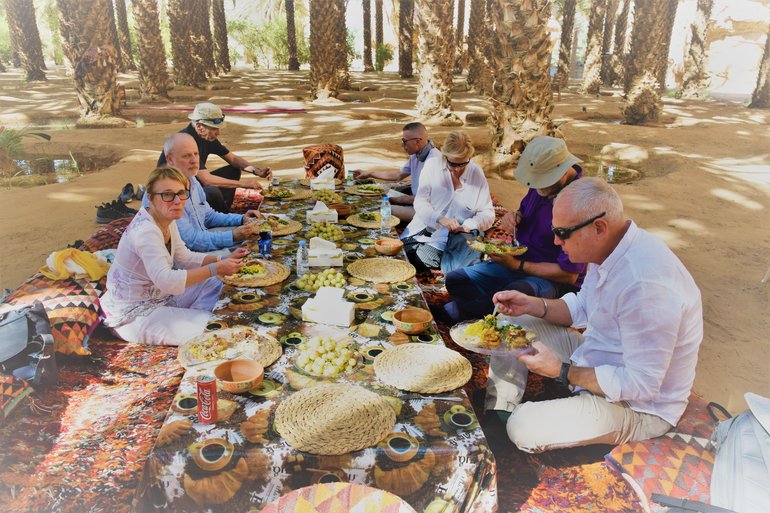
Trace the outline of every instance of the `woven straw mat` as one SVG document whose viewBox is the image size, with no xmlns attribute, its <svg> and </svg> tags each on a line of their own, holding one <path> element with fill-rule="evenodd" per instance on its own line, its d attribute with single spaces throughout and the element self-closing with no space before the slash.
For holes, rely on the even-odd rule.
<svg viewBox="0 0 770 513">
<path fill-rule="evenodd" d="M 374 361 L 374 367 L 377 377 L 385 383 L 401 390 L 420 393 L 439 393 L 454 390 L 464 385 L 471 378 L 472 367 L 469 361 L 459 353 L 439 345 L 415 343 L 410 343 L 393 347 L 382 352 Z"/>
<path fill-rule="evenodd" d="M 263 287 L 272 285 L 284 281 L 290 275 L 290 270 L 282 264 L 277 262 L 271 261 L 260 260 L 260 263 L 266 268 L 266 273 L 262 275 L 247 275 L 244 279 L 238 274 L 219 277 L 226 284 L 242 287 Z"/>
<path fill-rule="evenodd" d="M 201 364 L 206 361 L 220 361 L 224 359 L 242 358 L 255 360 L 266 368 L 280 358 L 282 354 L 282 347 L 279 341 L 267 334 L 261 334 L 249 326 L 238 326 L 240 327 L 228 328 L 204 333 L 192 339 L 180 346 L 177 358 L 184 367 Z M 228 349 L 215 355 L 211 358 L 201 359 L 193 354 L 193 348 L 207 345 L 218 338 L 228 340 Z M 234 351 L 228 350 L 236 347 Z M 233 351 L 234 355 L 230 355 Z"/>
<path fill-rule="evenodd" d="M 320 384 L 295 393 L 279 404 L 275 416 L 275 428 L 293 448 L 314 454 L 329 455 L 339 455 L 373 446 L 383 439 L 395 426 L 396 416 L 394 411 L 387 401 L 375 393 L 358 386 L 341 384 Z"/>
<path fill-rule="evenodd" d="M 347 272 L 353 277 L 368 281 L 379 283 L 392 283 L 405 281 L 415 276 L 416 271 L 413 265 L 405 261 L 391 258 L 378 257 L 376 258 L 368 258 L 356 260 L 347 266 Z"/>
<path fill-rule="evenodd" d="M 308 187 L 312 184 L 311 183 L 309 178 L 299 179 L 299 183 L 304 186 Z M 335 186 L 337 186 L 341 185 L 342 181 L 342 180 L 335 178 L 334 181 Z"/>
<path fill-rule="evenodd" d="M 380 228 L 381 225 L 380 220 L 368 221 L 360 219 L 360 214 L 355 214 L 348 217 L 347 220 L 348 224 L 358 227 L 367 228 Z M 400 219 L 395 216 L 391 216 L 390 226 L 393 227 L 397 226 L 400 222 Z"/>
<path fill-rule="evenodd" d="M 381 196 L 385 194 L 385 189 L 378 191 L 374 191 L 360 190 L 358 185 L 351 186 L 345 187 L 344 192 L 351 194 L 363 196 Z"/>
</svg>

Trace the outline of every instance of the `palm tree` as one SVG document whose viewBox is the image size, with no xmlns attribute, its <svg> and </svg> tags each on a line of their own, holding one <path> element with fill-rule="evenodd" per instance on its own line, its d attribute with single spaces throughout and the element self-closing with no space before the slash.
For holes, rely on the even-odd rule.
<svg viewBox="0 0 770 513">
<path fill-rule="evenodd" d="M 127 71 L 128 67 L 127 62 L 124 61 L 123 54 L 121 50 L 116 23 L 114 7 L 112 0 L 108 0 L 109 17 L 109 25 L 106 27 L 109 31 L 112 42 L 112 45 L 115 51 L 115 56 L 119 72 Z"/>
<path fill-rule="evenodd" d="M 342 3 L 342 15 L 334 18 L 335 29 L 334 33 L 338 36 L 336 51 L 334 55 L 338 61 L 337 68 L 339 76 L 339 89 L 351 89 L 349 69 L 349 64 L 347 48 L 347 32 L 345 16 L 346 3 Z"/>
<path fill-rule="evenodd" d="M 201 56 L 193 47 L 201 41 L 196 41 L 195 30 L 196 17 L 194 12 L 196 5 L 192 0 L 169 0 L 168 7 L 168 17 L 171 36 L 172 55 L 175 83 L 196 87 L 207 81 L 205 65 Z"/>
<path fill-rule="evenodd" d="M 664 46 L 667 34 L 668 22 L 661 14 L 667 12 L 668 5 L 677 0 L 635 0 L 634 17 L 630 51 L 625 64 L 626 68 L 624 87 L 626 99 L 623 111 L 626 124 L 637 124 L 652 120 L 657 120 L 661 109 L 660 98 L 661 91 L 658 76 L 661 66 L 659 61 L 664 58 L 662 50 L 654 51 L 654 49 Z"/>
<path fill-rule="evenodd" d="M 384 43 L 383 28 L 384 17 L 383 14 L 383 0 L 374 0 L 375 4 L 375 49 L 379 47 Z"/>
<path fill-rule="evenodd" d="M 556 131 L 551 116 L 553 101 L 550 76 L 548 70 L 550 60 L 551 46 L 547 25 L 551 12 L 550 0 L 533 0 L 526 2 L 510 2 L 506 0 L 495 0 L 491 13 L 494 29 L 494 38 L 491 42 L 494 85 L 490 99 L 491 103 L 493 135 L 492 147 L 496 155 L 496 168 L 508 172 L 528 142 L 538 135 L 554 135 Z"/>
<path fill-rule="evenodd" d="M 296 35 L 295 14 L 295 7 L 294 0 L 285 0 L 285 4 L 287 27 L 287 45 L 289 58 L 288 65 L 288 69 L 291 71 L 298 71 L 300 67 L 298 56 Z"/>
<path fill-rule="evenodd" d="M 683 81 L 680 96 L 687 98 L 697 98 L 704 95 L 709 85 L 710 79 L 706 71 L 707 55 L 706 35 L 708 30 L 711 13 L 713 6 L 713 0 L 698 0 L 696 14 L 690 28 L 690 38 L 686 48 L 684 67 Z"/>
<path fill-rule="evenodd" d="M 465 0 L 458 0 L 457 5 L 457 20 L 455 38 L 457 46 L 457 56 L 455 61 L 454 74 L 462 74 L 467 58 L 467 54 L 464 47 L 465 37 L 464 33 L 465 19 Z"/>
<path fill-rule="evenodd" d="M 679 2 L 674 0 L 669 0 L 665 6 L 665 11 L 662 15 L 666 23 L 664 30 L 664 35 L 663 44 L 659 45 L 654 49 L 657 51 L 657 70 L 656 74 L 662 92 L 666 90 L 666 77 L 668 66 L 668 59 L 677 9 Z"/>
<path fill-rule="evenodd" d="M 614 51 L 611 57 L 611 63 L 609 75 L 609 81 L 611 85 L 615 85 L 621 81 L 624 75 L 624 64 L 628 50 L 627 45 L 628 40 L 627 36 L 628 22 L 631 0 L 622 0 L 622 6 L 616 20 L 615 29 Z"/>
<path fill-rule="evenodd" d="M 214 56 L 214 46 L 210 22 L 211 4 L 211 0 L 187 0 L 194 3 L 193 11 L 195 16 L 193 26 L 193 51 L 196 51 L 204 64 L 207 77 L 213 77 L 218 75 L 218 70 Z"/>
<path fill-rule="evenodd" d="M 345 7 L 345 0 L 310 0 L 310 17 L 313 21 L 310 26 L 310 76 L 311 94 L 315 100 L 325 100 L 338 95 L 342 73 L 339 67 L 341 63 L 337 52 L 345 52 L 345 47 L 340 47 L 339 40 L 338 27 L 340 18 L 344 25 Z"/>
<path fill-rule="evenodd" d="M 5 0 L 6 13 L 10 35 L 18 52 L 20 63 L 26 72 L 26 80 L 31 81 L 45 81 L 46 77 L 41 64 L 43 63 L 42 48 L 36 21 L 34 6 L 30 0 Z"/>
<path fill-rule="evenodd" d="M 600 74 L 602 83 L 606 85 L 611 85 L 611 61 L 609 57 L 611 54 L 616 17 L 618 8 L 618 0 L 608 0 L 604 25 L 604 31 L 602 45 L 602 50 L 601 69 Z"/>
<path fill-rule="evenodd" d="M 123 62 L 127 65 L 128 69 L 134 70 L 136 67 L 133 61 L 132 47 L 130 37 L 125 0 L 114 0 L 115 4 L 116 24 L 118 40 L 120 47 Z"/>
<path fill-rule="evenodd" d="M 362 0 L 363 14 L 363 27 L 364 49 L 363 59 L 364 61 L 364 72 L 373 72 L 374 68 L 372 59 L 371 16 L 371 0 Z"/>
<path fill-rule="evenodd" d="M 425 120 L 437 120 L 440 124 L 449 126 L 463 124 L 452 111 L 451 92 L 455 53 L 454 36 L 451 24 L 445 22 L 453 17 L 453 0 L 417 0 L 417 7 L 418 51 L 420 56 L 419 77 L 416 106 L 419 116 Z"/>
<path fill-rule="evenodd" d="M 598 94 L 601 84 L 601 70 L 602 50 L 603 28 L 607 5 L 607 0 L 592 0 L 588 31 L 583 83 L 582 87 L 584 94 Z"/>
<path fill-rule="evenodd" d="M 414 0 L 400 0 L 399 5 L 399 27 L 398 31 L 399 47 L 399 75 L 403 78 L 411 78 L 413 75 L 413 63 L 412 59 L 413 47 L 414 19 Z"/>
<path fill-rule="evenodd" d="M 229 54 L 228 39 L 224 4 L 224 0 L 212 0 L 213 41 L 214 45 L 214 56 L 217 70 L 222 73 L 227 73 L 231 71 L 231 66 Z"/>
<path fill-rule="evenodd" d="M 132 10 L 136 26 L 140 81 L 140 93 L 143 101 L 168 101 L 169 76 L 167 70 L 165 51 L 161 35 L 157 0 L 132 0 Z"/>
<path fill-rule="evenodd" d="M 768 31 L 763 56 L 760 65 L 756 87 L 752 95 L 752 100 L 748 107 L 753 108 L 770 108 L 770 31 Z"/>
<path fill-rule="evenodd" d="M 468 72 L 466 81 L 468 85 L 478 91 L 480 78 L 484 64 L 484 48 L 488 43 L 486 36 L 488 26 L 486 22 L 487 14 L 487 0 L 471 0 L 471 5 L 468 26 Z"/>
<path fill-rule="evenodd" d="M 90 2 L 83 2 L 79 0 L 56 0 L 61 14 L 61 30 L 64 37 L 64 50 L 73 67 L 76 91 L 79 102 L 81 119 L 86 121 L 115 115 L 119 110 L 119 97 L 117 83 L 117 70 L 116 53 L 109 30 L 104 30 L 112 23 L 108 0 L 94 0 Z"/>
<path fill-rule="evenodd" d="M 562 10 L 562 22 L 558 65 L 556 77 L 556 82 L 559 88 L 566 87 L 569 77 L 571 48 L 573 43 L 572 38 L 574 27 L 575 16 L 577 0 L 565 0 Z"/>
</svg>

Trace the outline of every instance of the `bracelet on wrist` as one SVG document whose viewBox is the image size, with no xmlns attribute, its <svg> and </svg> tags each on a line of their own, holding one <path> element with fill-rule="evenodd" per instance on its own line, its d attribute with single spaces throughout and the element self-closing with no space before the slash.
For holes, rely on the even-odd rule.
<svg viewBox="0 0 770 513">
<path fill-rule="evenodd" d="M 208 264 L 208 267 L 210 274 L 211 277 L 214 277 L 218 275 L 217 267 L 216 263 L 213 262 Z"/>
<path fill-rule="evenodd" d="M 548 303 L 546 299 L 541 297 L 540 299 L 542 300 L 543 305 L 544 309 L 543 314 L 538 318 L 545 318 L 548 312 Z"/>
</svg>

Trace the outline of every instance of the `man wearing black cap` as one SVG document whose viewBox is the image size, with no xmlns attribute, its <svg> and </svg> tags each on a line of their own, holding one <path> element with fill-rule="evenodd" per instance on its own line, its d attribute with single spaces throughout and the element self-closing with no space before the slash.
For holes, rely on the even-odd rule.
<svg viewBox="0 0 770 513">
<path fill-rule="evenodd" d="M 225 117 L 221 109 L 216 105 L 209 102 L 197 104 L 194 110 L 188 117 L 192 122 L 179 132 L 189 134 L 194 138 L 198 148 L 200 163 L 200 169 L 197 177 L 204 187 L 207 201 L 211 207 L 218 211 L 228 213 L 234 198 L 235 188 L 239 187 L 260 190 L 261 186 L 256 178 L 241 178 L 241 172 L 245 171 L 269 180 L 273 177 L 270 168 L 258 168 L 252 165 L 245 159 L 228 150 L 218 139 Z M 207 157 L 212 154 L 217 155 L 229 164 L 213 171 L 206 170 Z M 162 152 L 158 160 L 157 166 L 166 165 L 166 155 Z"/>
</svg>

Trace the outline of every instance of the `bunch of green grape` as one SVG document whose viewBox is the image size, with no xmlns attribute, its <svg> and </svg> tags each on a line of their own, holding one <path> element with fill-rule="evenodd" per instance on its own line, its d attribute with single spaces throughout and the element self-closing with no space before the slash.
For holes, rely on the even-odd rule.
<svg viewBox="0 0 770 513">
<path fill-rule="evenodd" d="M 314 292 L 323 286 L 327 286 L 339 288 L 344 288 L 347 282 L 343 274 L 336 269 L 332 268 L 328 268 L 318 273 L 308 273 L 304 275 L 297 280 L 296 285 L 303 290 Z"/>
<path fill-rule="evenodd" d="M 323 202 L 329 204 L 338 203 L 342 203 L 342 197 L 338 194 L 332 190 L 328 189 L 323 189 L 315 191 L 313 196 L 315 200 Z"/>
<path fill-rule="evenodd" d="M 301 346 L 301 351 L 296 362 L 298 367 L 310 373 L 321 376 L 331 377 L 354 369 L 358 363 L 358 355 L 349 345 L 349 340 L 336 340 L 330 337 L 314 337 Z"/>
<path fill-rule="evenodd" d="M 316 236 L 329 241 L 334 241 L 342 239 L 345 235 L 339 226 L 332 223 L 324 222 L 313 222 L 307 234 L 308 239 Z"/>
</svg>

